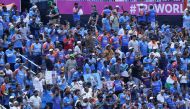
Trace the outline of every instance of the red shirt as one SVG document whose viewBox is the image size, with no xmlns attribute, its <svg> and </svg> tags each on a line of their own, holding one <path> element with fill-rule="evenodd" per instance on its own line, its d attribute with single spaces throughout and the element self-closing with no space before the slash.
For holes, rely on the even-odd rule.
<svg viewBox="0 0 190 109">
<path fill-rule="evenodd" d="M 68 39 L 66 38 L 63 40 L 64 44 L 64 49 L 66 50 L 73 49 L 74 39 L 75 38 L 70 38 Z"/>
</svg>

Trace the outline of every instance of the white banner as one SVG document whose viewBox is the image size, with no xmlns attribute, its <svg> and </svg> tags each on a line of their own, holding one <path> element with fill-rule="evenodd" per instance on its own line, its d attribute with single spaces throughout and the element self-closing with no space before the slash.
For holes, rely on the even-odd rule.
<svg viewBox="0 0 190 109">
<path fill-rule="evenodd" d="M 56 80 L 57 76 L 56 71 L 46 71 L 45 74 L 45 78 L 46 84 L 55 84 L 56 82 Z"/>
</svg>

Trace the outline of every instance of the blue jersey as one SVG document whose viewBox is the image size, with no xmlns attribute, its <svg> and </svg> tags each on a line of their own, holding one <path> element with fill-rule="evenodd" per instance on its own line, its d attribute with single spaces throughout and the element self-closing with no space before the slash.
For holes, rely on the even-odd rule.
<svg viewBox="0 0 190 109">
<path fill-rule="evenodd" d="M 122 86 L 122 82 L 119 80 L 115 80 L 114 83 L 114 87 L 115 91 L 122 91 L 123 90 Z"/>
<path fill-rule="evenodd" d="M 119 18 L 119 22 L 120 24 L 124 24 L 125 22 L 126 26 L 127 26 L 129 22 L 130 18 L 129 16 L 122 16 Z"/>
<path fill-rule="evenodd" d="M 111 10 L 109 9 L 104 9 L 103 12 L 105 15 L 111 15 Z"/>
<path fill-rule="evenodd" d="M 105 18 L 103 18 L 102 21 L 103 26 L 103 30 L 105 30 L 109 32 L 111 29 L 111 27 L 109 19 Z"/>
<path fill-rule="evenodd" d="M 125 104 L 126 102 L 126 95 L 124 93 L 120 93 L 119 96 L 120 104 Z"/>
<path fill-rule="evenodd" d="M 6 22 L 10 22 L 10 18 L 8 17 L 10 17 L 10 13 L 8 12 L 2 12 L 2 14 L 4 17 L 6 21 Z"/>
<path fill-rule="evenodd" d="M 53 98 L 53 109 L 61 109 L 61 104 L 60 106 L 61 101 L 61 97 L 59 96 L 57 96 Z"/>
<path fill-rule="evenodd" d="M 4 26 L 2 21 L 0 21 L 0 38 L 2 38 L 4 29 Z"/>
<path fill-rule="evenodd" d="M 10 63 L 16 63 L 16 57 L 15 50 L 11 49 L 13 50 L 8 49 L 7 51 L 6 49 L 6 53 L 5 51 L 7 58 L 7 62 Z"/>
<path fill-rule="evenodd" d="M 122 36 L 121 40 L 122 44 L 121 46 L 128 46 L 129 41 L 129 37 L 127 35 L 123 35 L 125 36 Z"/>
<path fill-rule="evenodd" d="M 129 65 L 133 64 L 133 63 L 135 60 L 135 52 L 129 53 L 131 52 L 127 52 L 126 55 L 126 63 Z"/>
<path fill-rule="evenodd" d="M 17 34 L 13 36 L 14 41 L 15 40 L 14 44 L 14 48 L 22 48 L 23 44 L 22 43 L 22 36 L 19 34 Z"/>
<path fill-rule="evenodd" d="M 117 37 L 113 37 L 112 40 L 112 44 L 114 48 L 115 49 L 116 49 L 120 46 L 119 42 L 119 38 Z"/>
<path fill-rule="evenodd" d="M 91 68 L 89 64 L 87 63 L 86 63 L 83 69 L 84 74 L 92 73 L 91 72 Z"/>
<path fill-rule="evenodd" d="M 156 20 L 155 16 L 156 18 L 156 14 L 155 9 L 154 11 L 153 9 L 149 11 L 148 22 L 155 22 Z"/>
<path fill-rule="evenodd" d="M 19 84 L 24 87 L 24 82 L 25 84 L 24 79 L 25 81 L 25 75 L 23 70 L 17 69 L 16 72 L 17 72 L 16 77 L 16 79 Z"/>
<path fill-rule="evenodd" d="M 148 43 L 146 42 L 141 41 L 139 45 L 140 45 L 140 50 L 142 54 L 142 56 L 147 56 L 148 54 Z"/>
<path fill-rule="evenodd" d="M 102 48 L 104 48 L 109 44 L 108 37 L 107 36 L 103 36 L 101 42 Z"/>
<path fill-rule="evenodd" d="M 162 85 L 161 81 L 154 81 L 153 83 L 152 81 L 153 93 L 153 94 L 157 94 L 161 91 Z"/>
<path fill-rule="evenodd" d="M 73 100 L 71 97 L 67 96 L 66 95 L 63 99 L 64 106 L 63 109 L 73 109 L 73 108 L 72 104 Z"/>
<path fill-rule="evenodd" d="M 139 15 L 138 18 L 138 22 L 146 22 L 146 12 L 144 11 L 142 11 L 143 15 Z"/>
</svg>

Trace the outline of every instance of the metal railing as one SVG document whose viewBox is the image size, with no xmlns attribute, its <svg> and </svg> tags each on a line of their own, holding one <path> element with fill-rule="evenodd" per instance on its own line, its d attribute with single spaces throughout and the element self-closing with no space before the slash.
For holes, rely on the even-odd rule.
<svg viewBox="0 0 190 109">
<path fill-rule="evenodd" d="M 20 54 L 17 55 L 20 56 L 26 60 L 33 65 L 40 69 L 41 69 L 41 67 L 33 62 L 33 61 L 30 60 L 24 56 Z"/>
</svg>

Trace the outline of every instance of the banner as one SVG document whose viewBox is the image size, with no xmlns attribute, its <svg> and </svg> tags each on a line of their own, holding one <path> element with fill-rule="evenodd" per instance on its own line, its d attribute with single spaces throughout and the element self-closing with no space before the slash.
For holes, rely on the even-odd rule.
<svg viewBox="0 0 190 109">
<path fill-rule="evenodd" d="M 54 71 L 46 71 L 45 74 L 45 78 L 46 84 L 55 84 L 56 82 L 57 75 L 55 74 L 58 72 Z"/>
<path fill-rule="evenodd" d="M 16 5 L 18 10 L 21 11 L 21 0 L 0 0 L 0 4 L 2 4 L 7 5 L 8 11 L 11 7 L 11 5 L 15 4 Z M 1 5 L 0 7 L 1 9 Z"/>
<path fill-rule="evenodd" d="M 88 82 L 92 84 L 92 86 L 93 86 L 99 89 L 102 88 L 102 83 L 99 73 L 93 73 L 91 74 L 85 74 L 83 75 L 85 83 L 86 82 Z"/>
<path fill-rule="evenodd" d="M 138 15 L 140 6 L 140 4 L 144 4 L 147 10 L 151 4 L 152 6 L 153 4 L 155 11 L 156 9 L 157 15 L 182 15 L 183 11 L 183 2 L 84 2 L 85 1 L 81 2 L 76 2 L 79 3 L 79 6 L 81 6 L 83 10 L 84 14 L 90 14 L 92 9 L 91 7 L 92 5 L 96 5 L 97 9 L 100 15 L 105 6 L 107 6 L 112 5 L 110 6 L 115 7 L 117 5 L 124 8 L 126 10 L 131 14 L 134 15 Z M 72 12 L 74 4 L 76 1 L 71 1 L 57 0 L 57 5 L 61 14 L 71 14 L 74 12 Z"/>
</svg>

